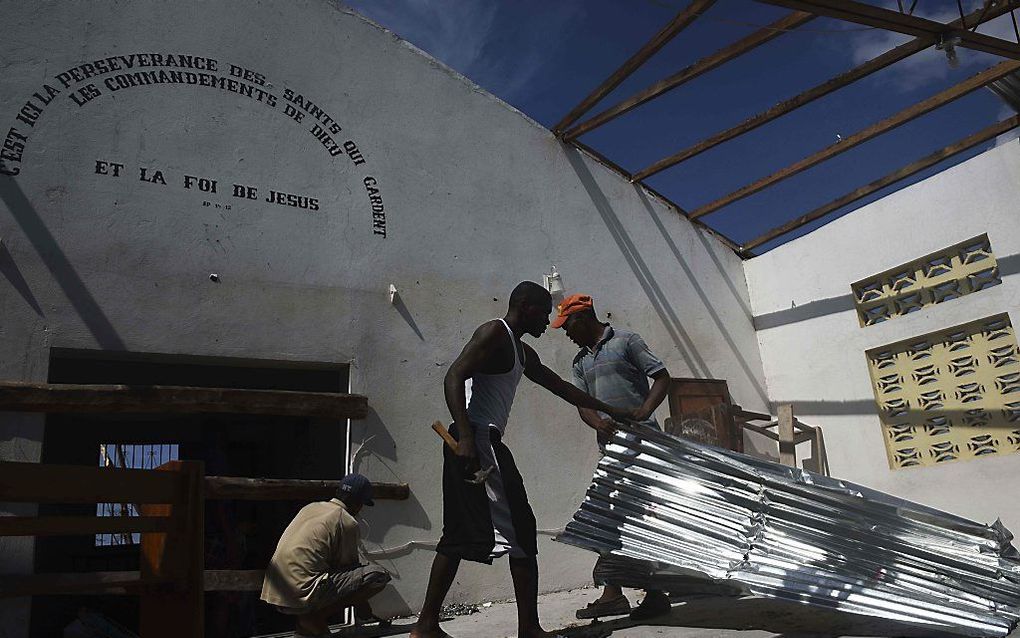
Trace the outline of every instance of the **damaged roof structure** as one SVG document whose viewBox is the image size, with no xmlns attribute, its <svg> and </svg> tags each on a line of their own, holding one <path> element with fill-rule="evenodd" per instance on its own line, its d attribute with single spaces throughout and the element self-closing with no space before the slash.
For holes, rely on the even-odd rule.
<svg viewBox="0 0 1020 638">
<path fill-rule="evenodd" d="M 956 3 L 960 18 L 944 24 L 912 15 L 918 3 L 898 2 L 899 11 L 852 0 L 760 0 L 766 4 L 793 9 L 791 13 L 702 58 L 675 73 L 585 118 L 588 114 L 633 73 L 715 4 L 715 0 L 696 0 L 688 4 L 648 42 L 552 127 L 559 138 L 599 158 L 631 181 L 654 191 L 646 180 L 777 119 L 931 47 L 944 51 L 951 65 L 956 65 L 956 48 L 967 48 L 1001 57 L 1003 61 L 882 120 L 838 139 L 835 143 L 690 211 L 679 202 L 673 205 L 691 221 L 704 225 L 704 218 L 869 141 L 983 87 L 993 90 L 1017 110 L 1017 72 L 1020 67 L 1020 34 L 1015 13 L 1020 4 L 1014 0 L 985 0 L 980 9 L 965 15 L 961 1 Z M 643 105 L 820 17 L 826 17 L 906 35 L 914 38 L 851 69 L 788 98 L 728 128 L 708 135 L 699 141 L 636 170 L 628 170 L 582 141 L 582 137 Z M 1020 116 L 1012 116 L 991 124 L 902 167 L 739 244 L 723 237 L 740 254 L 748 258 L 762 247 L 855 202 L 981 144 L 986 143 L 1020 126 Z M 979 27 L 1007 14 L 1013 22 L 1016 42 L 981 34 Z"/>
<path fill-rule="evenodd" d="M 522 279 L 593 296 L 600 317 L 642 337 L 670 370 L 672 392 L 686 383 L 712 385 L 717 405 L 740 405 L 769 421 L 781 407 L 813 427 L 780 442 L 778 459 L 767 427 L 728 432 L 749 457 L 660 435 L 619 437 L 599 466 L 595 437 L 560 400 L 523 382 L 506 435 L 535 503 L 543 593 L 588 586 L 592 551 L 655 563 L 650 584 L 722 593 L 711 616 L 748 628 L 786 603 L 810 615 L 834 614 L 850 636 L 879 619 L 894 636 L 1005 636 L 1017 621 L 1017 558 L 1007 529 L 1020 527 L 1020 355 L 1010 317 L 1020 305 L 1020 154 L 1015 113 L 974 124 L 1002 99 L 1016 108 L 1020 45 L 985 27 L 1011 25 L 1020 0 L 945 0 L 957 13 L 942 22 L 919 17 L 917 1 L 769 0 L 748 33 L 631 95 L 614 96 L 655 67 L 655 53 L 745 0 L 648 0 L 677 16 L 557 126 L 543 126 L 400 37 L 334 0 L 136 0 L 118 3 L 39 0 L 3 6 L 14 29 L 0 44 L 0 108 L 6 139 L 0 158 L 0 460 L 0 627 L 14 638 L 58 635 L 87 604 L 134 630 L 138 615 L 170 636 L 201 635 L 203 621 L 234 615 L 262 632 L 284 630 L 285 621 L 257 602 L 265 567 L 290 516 L 302 502 L 330 496 L 345 471 L 363 472 L 379 490 L 363 536 L 365 556 L 394 575 L 373 609 L 386 618 L 418 611 L 442 521 L 440 447 L 426 424 L 447 414 L 442 375 L 475 326 L 506 311 L 508 293 Z M 821 82 L 754 112 L 796 83 L 764 91 L 765 75 L 720 84 L 720 99 L 749 98 L 710 126 L 679 126 L 629 155 L 606 150 L 598 136 L 667 103 L 660 98 L 700 77 L 758 63 L 797 32 L 837 21 L 906 40 Z M 785 127 L 829 96 L 846 111 L 858 107 L 841 91 L 915 57 L 934 54 L 940 70 L 958 54 L 966 66 L 934 89 L 922 82 L 883 117 L 866 108 L 833 145 L 831 131 L 782 147 L 784 169 L 753 174 L 759 133 Z M 842 192 L 812 170 L 863 156 L 872 145 L 977 95 L 987 102 L 946 132 L 961 138 L 876 180 L 867 179 L 820 208 L 807 198 L 756 208 L 738 237 L 718 222 L 806 180 Z M 187 569 L 164 576 L 139 569 L 147 536 L 173 527 L 123 504 L 162 506 L 169 493 L 188 532 Z M 738 138 L 749 160 L 716 171 L 741 182 L 701 203 L 702 190 L 663 181 L 695 170 L 714 149 L 737 147 Z M 471 603 L 514 596 L 503 569 L 461 571 L 450 600 Z M 204 533 L 218 534 L 233 501 L 246 556 L 204 556 Z M 568 379 L 577 348 L 561 332 L 550 331 L 534 346 L 547 366 Z M 793 52 L 828 75 L 852 56 L 821 60 L 814 50 Z M 171 613 L 157 594 L 169 582 L 189 598 Z M 836 481 L 805 471 L 828 464 Z M 935 174 L 968 151 L 986 151 Z M 164 447 L 178 471 L 162 473 Z M 854 214 L 817 226 L 865 200 Z M 667 624 L 685 624 L 679 604 Z M 890 195 L 888 187 L 927 177 Z M 817 444 L 824 457 L 799 454 Z"/>
</svg>

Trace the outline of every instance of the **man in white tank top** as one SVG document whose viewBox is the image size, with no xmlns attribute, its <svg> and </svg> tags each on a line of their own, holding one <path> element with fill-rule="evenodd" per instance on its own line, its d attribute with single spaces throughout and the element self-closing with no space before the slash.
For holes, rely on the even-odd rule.
<svg viewBox="0 0 1020 638">
<path fill-rule="evenodd" d="M 520 340 L 525 333 L 538 339 L 548 327 L 553 302 L 547 290 L 533 282 L 522 282 L 512 291 L 506 316 L 481 325 L 446 374 L 444 385 L 446 401 L 454 422 L 450 429 L 459 442 L 455 454 L 444 447 L 443 490 L 443 532 L 432 567 L 424 604 L 410 638 L 448 638 L 439 625 L 440 610 L 462 559 L 486 563 L 499 556 L 509 555 L 510 569 L 518 606 L 519 638 L 542 638 L 555 636 L 541 629 L 537 609 L 538 581 L 536 524 L 521 477 L 511 454 L 502 441 L 517 385 L 522 375 L 576 406 L 600 411 L 618 418 L 633 419 L 634 410 L 617 408 L 592 398 L 542 364 L 536 352 Z M 481 464 L 497 468 L 482 486 L 465 482 Z"/>
</svg>

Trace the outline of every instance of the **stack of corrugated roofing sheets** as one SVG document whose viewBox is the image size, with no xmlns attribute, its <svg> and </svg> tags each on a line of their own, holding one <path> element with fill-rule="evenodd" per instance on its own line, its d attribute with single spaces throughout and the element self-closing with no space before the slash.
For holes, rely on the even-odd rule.
<svg viewBox="0 0 1020 638">
<path fill-rule="evenodd" d="M 1006 636 L 1020 619 L 1020 555 L 1011 544 L 1012 534 L 999 523 L 984 525 L 864 487 L 649 430 L 617 433 L 599 464 L 583 504 L 558 540 L 606 554 L 656 562 L 663 576 L 697 576 L 738 586 L 756 596 L 792 601 L 964 636 Z"/>
</svg>

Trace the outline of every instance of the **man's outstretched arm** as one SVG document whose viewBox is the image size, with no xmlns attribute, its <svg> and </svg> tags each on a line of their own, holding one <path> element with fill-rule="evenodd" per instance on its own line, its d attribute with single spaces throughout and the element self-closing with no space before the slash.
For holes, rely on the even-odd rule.
<svg viewBox="0 0 1020 638">
<path fill-rule="evenodd" d="M 632 419 L 635 411 L 615 407 L 604 403 L 589 395 L 563 379 L 553 371 L 541 363 L 539 356 L 529 345 L 524 344 L 526 358 L 524 374 L 531 380 L 568 402 L 580 408 L 586 408 L 604 412 L 616 418 Z"/>
</svg>

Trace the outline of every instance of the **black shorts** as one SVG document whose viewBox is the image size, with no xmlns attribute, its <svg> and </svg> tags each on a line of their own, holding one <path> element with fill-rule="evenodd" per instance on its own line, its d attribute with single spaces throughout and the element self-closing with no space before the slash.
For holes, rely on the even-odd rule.
<svg viewBox="0 0 1020 638">
<path fill-rule="evenodd" d="M 496 541 L 489 500 L 485 486 L 466 483 L 467 474 L 453 452 L 444 444 L 443 449 L 443 532 L 436 551 L 450 557 L 491 564 Z M 527 557 L 537 556 L 536 520 L 528 499 L 521 475 L 510 451 L 502 442 L 498 430 L 489 429 L 489 439 L 501 479 L 503 495 L 508 505 L 517 549 Z M 455 427 L 451 426 L 451 435 L 458 437 Z M 477 442 L 485 437 L 476 437 Z"/>
</svg>

